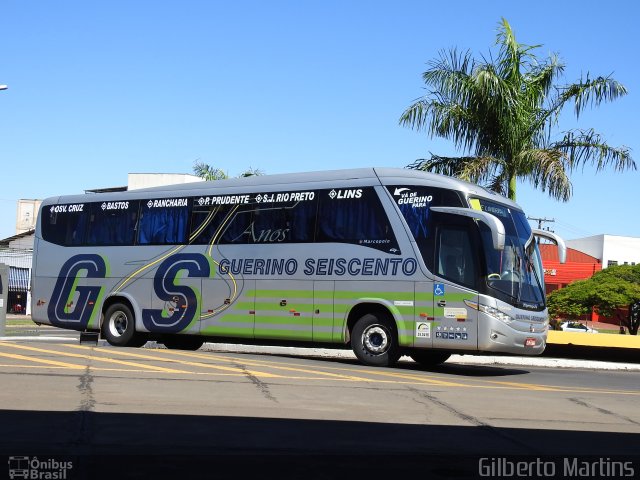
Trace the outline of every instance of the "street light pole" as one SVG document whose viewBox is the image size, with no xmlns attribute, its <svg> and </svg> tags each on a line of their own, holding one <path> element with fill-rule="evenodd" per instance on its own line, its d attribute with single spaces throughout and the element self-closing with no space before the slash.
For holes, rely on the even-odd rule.
<svg viewBox="0 0 640 480">
<path fill-rule="evenodd" d="M 6 85 L 0 85 L 0 90 L 7 90 L 8 88 L 8 86 Z"/>
</svg>

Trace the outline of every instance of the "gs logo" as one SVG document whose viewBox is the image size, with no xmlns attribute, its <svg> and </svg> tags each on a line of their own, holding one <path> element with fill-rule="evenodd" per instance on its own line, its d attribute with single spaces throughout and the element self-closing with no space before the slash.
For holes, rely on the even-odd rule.
<svg viewBox="0 0 640 480">
<path fill-rule="evenodd" d="M 79 254 L 66 261 L 60 271 L 47 311 L 48 317 L 52 325 L 79 330 L 85 329 L 100 311 L 95 307 L 100 304 L 105 289 L 104 282 L 96 281 L 93 286 L 81 285 L 83 279 L 106 279 L 108 270 L 106 262 L 102 256 L 94 254 Z M 150 332 L 176 333 L 186 329 L 199 312 L 200 302 L 200 294 L 191 287 L 178 284 L 179 274 L 185 270 L 188 277 L 209 277 L 213 270 L 208 259 L 204 255 L 195 253 L 186 253 L 170 256 L 160 264 L 155 274 L 153 283 L 154 293 L 160 299 L 174 306 L 172 315 L 166 315 L 162 309 L 142 309 L 142 322 Z"/>
<path fill-rule="evenodd" d="M 143 309 L 142 318 L 144 326 L 151 332 L 176 333 L 186 329 L 199 311 L 199 295 L 194 289 L 188 286 L 176 284 L 176 279 L 180 270 L 186 270 L 189 277 L 209 277 L 212 270 L 208 261 L 202 254 L 190 253 L 172 255 L 160 264 L 154 278 L 154 292 L 159 299 L 172 304 L 174 312 L 169 316 L 163 315 L 163 309 Z"/>
<path fill-rule="evenodd" d="M 94 254 L 81 254 L 69 258 L 62 267 L 53 291 L 52 297 L 47 310 L 48 317 L 52 324 L 56 326 L 80 330 L 85 329 L 93 316 L 96 304 L 103 291 L 103 286 L 83 286 L 78 284 L 82 277 L 80 273 L 85 270 L 84 278 L 105 278 L 107 271 L 106 262 L 102 256 Z"/>
</svg>

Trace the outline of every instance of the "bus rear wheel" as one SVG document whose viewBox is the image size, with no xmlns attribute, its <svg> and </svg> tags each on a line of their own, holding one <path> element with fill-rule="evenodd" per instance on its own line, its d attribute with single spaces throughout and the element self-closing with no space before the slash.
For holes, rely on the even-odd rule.
<svg viewBox="0 0 640 480">
<path fill-rule="evenodd" d="M 179 335 L 181 336 L 176 336 L 165 338 L 162 343 L 169 349 L 188 350 L 193 351 L 197 350 L 203 345 L 204 341 L 198 337 L 183 335 Z"/>
<path fill-rule="evenodd" d="M 419 352 L 413 352 L 410 356 L 414 361 L 422 366 L 427 367 L 434 367 L 443 363 L 449 358 L 451 354 L 447 352 L 431 351 L 423 351 Z"/>
<path fill-rule="evenodd" d="M 351 346 L 355 354 L 360 361 L 367 365 L 385 367 L 394 365 L 400 357 L 400 350 L 398 344 L 395 326 L 388 317 L 377 313 L 375 314 L 369 313 L 358 319 L 353 328 L 351 334 Z"/>
<path fill-rule="evenodd" d="M 104 319 L 102 329 L 103 336 L 109 344 L 114 346 L 129 347 L 140 347 L 146 343 L 146 339 L 135 331 L 135 319 L 131 310 L 127 305 L 120 303 L 116 303 L 108 307 L 104 315 Z"/>
</svg>

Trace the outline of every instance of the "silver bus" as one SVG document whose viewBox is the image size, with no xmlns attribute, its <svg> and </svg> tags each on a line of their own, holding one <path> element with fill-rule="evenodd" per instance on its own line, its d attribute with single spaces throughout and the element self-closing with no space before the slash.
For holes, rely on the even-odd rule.
<svg viewBox="0 0 640 480">
<path fill-rule="evenodd" d="M 514 203 L 479 186 L 448 177 L 403 169 L 371 168 L 263 176 L 177 185 L 124 192 L 61 196 L 43 200 L 35 235 L 32 294 L 34 322 L 81 331 L 98 331 L 111 345 L 137 347 L 152 339 L 174 349 L 199 349 L 204 341 L 271 344 L 303 344 L 352 348 L 359 360 L 368 365 L 389 366 L 406 354 L 425 366 L 444 362 L 451 353 L 498 352 L 528 355 L 540 354 L 545 348 L 548 324 L 542 266 L 536 239 L 537 234 L 553 239 L 563 257 L 564 243 L 552 233 L 532 230 L 522 210 Z"/>
</svg>

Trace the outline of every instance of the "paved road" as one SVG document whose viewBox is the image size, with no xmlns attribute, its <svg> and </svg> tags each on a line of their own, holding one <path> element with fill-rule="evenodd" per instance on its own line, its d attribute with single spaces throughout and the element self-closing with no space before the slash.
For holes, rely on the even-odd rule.
<svg viewBox="0 0 640 480">
<path fill-rule="evenodd" d="M 444 456 L 456 465 L 456 455 L 637 455 L 640 448 L 640 372 L 601 372 L 593 370 L 479 366 L 450 363 L 429 371 L 419 369 L 413 362 L 401 362 L 397 369 L 369 368 L 347 358 L 321 359 L 301 356 L 244 354 L 209 351 L 186 352 L 156 348 L 134 349 L 83 345 L 73 342 L 1 341 L 0 350 L 0 453 L 7 455 L 35 453 L 53 455 L 154 455 L 153 462 L 164 456 L 218 454 L 289 454 L 312 455 L 361 454 L 369 456 L 366 464 L 375 470 L 376 460 L 390 454 L 413 455 L 419 464 L 434 455 Z"/>
</svg>

